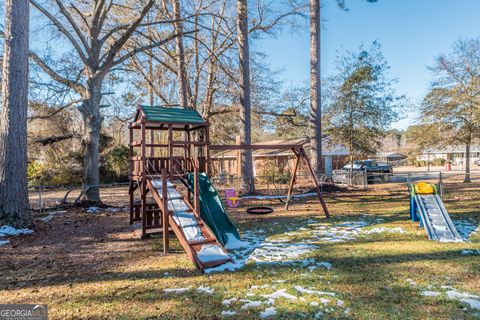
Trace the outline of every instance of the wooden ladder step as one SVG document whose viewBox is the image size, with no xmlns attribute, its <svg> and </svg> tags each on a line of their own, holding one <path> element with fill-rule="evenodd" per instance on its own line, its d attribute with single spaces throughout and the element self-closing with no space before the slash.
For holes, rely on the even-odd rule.
<svg viewBox="0 0 480 320">
<path fill-rule="evenodd" d="M 191 246 L 196 245 L 208 244 L 209 243 L 217 242 L 217 239 L 215 238 L 206 238 L 208 239 L 192 241 L 191 241 L 187 243 Z"/>
</svg>

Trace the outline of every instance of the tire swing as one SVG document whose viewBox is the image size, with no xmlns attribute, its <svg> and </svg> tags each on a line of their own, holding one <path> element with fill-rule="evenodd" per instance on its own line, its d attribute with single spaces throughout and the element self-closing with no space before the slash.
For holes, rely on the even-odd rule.
<svg viewBox="0 0 480 320">
<path fill-rule="evenodd" d="M 265 206 L 257 206 L 255 207 L 251 207 L 246 210 L 247 213 L 250 214 L 263 215 L 272 213 L 274 211 L 273 208 Z"/>
</svg>

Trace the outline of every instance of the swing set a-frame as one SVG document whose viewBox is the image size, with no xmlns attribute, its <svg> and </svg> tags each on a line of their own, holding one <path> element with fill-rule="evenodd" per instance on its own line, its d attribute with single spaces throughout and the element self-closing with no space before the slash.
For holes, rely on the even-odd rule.
<svg viewBox="0 0 480 320">
<path fill-rule="evenodd" d="M 328 209 L 322 195 L 320 187 L 316 176 L 314 172 L 309 159 L 304 149 L 302 144 L 283 144 L 278 145 L 268 144 L 261 144 L 249 145 L 242 144 L 238 145 L 210 145 L 209 150 L 223 151 L 234 150 L 291 150 L 295 156 L 295 161 L 289 185 L 285 206 L 285 210 L 288 210 L 293 190 L 295 184 L 300 163 L 302 159 L 305 161 L 308 170 L 310 174 L 316 190 L 325 215 L 328 219 L 330 216 Z"/>
</svg>

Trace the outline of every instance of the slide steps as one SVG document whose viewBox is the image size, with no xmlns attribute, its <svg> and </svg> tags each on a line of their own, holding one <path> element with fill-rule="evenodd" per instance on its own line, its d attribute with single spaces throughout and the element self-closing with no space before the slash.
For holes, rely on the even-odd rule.
<svg viewBox="0 0 480 320">
<path fill-rule="evenodd" d="M 463 241 L 455 227 L 440 197 L 434 194 L 416 194 L 415 200 L 422 223 L 429 237 L 428 239 L 446 242 L 459 242 Z"/>
<path fill-rule="evenodd" d="M 232 261 L 228 255 L 224 247 L 219 243 L 214 235 L 201 219 L 199 215 L 189 203 L 185 197 L 177 190 L 175 185 L 168 180 L 167 183 L 167 193 L 169 217 L 169 225 L 174 232 L 190 258 L 200 270 L 223 264 Z M 147 186 L 159 207 L 162 208 L 163 200 L 162 179 L 147 179 Z"/>
</svg>

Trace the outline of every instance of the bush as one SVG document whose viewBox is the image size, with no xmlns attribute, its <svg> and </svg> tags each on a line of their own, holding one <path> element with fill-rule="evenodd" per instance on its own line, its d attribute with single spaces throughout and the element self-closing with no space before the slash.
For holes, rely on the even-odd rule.
<svg viewBox="0 0 480 320">
<path fill-rule="evenodd" d="M 284 183 L 288 183 L 291 177 L 291 173 L 283 167 L 275 160 L 267 160 L 261 165 L 261 169 L 257 174 L 263 182 L 278 183 L 282 184 Z"/>
<path fill-rule="evenodd" d="M 434 166 L 444 166 L 446 162 L 446 160 L 442 158 L 435 158 L 432 162 Z"/>
<path fill-rule="evenodd" d="M 100 175 L 102 182 L 106 183 L 126 181 L 128 180 L 129 158 L 129 148 L 123 145 L 119 145 L 112 148 L 106 155 L 102 162 L 100 169 Z"/>
</svg>

